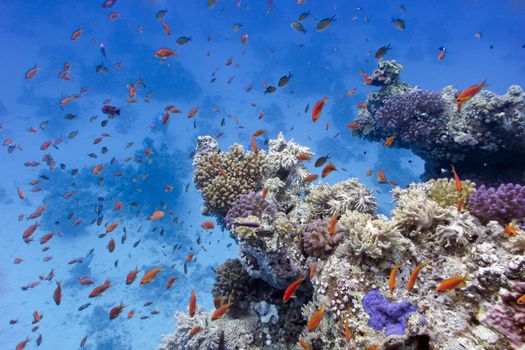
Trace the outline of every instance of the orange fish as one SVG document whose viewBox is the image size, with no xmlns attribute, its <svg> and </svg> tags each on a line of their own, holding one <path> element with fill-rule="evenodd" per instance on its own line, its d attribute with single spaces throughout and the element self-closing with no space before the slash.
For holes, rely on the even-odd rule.
<svg viewBox="0 0 525 350">
<path fill-rule="evenodd" d="M 203 327 L 199 326 L 195 326 L 197 327 L 192 328 L 189 333 L 188 335 L 191 337 L 196 334 L 203 330 Z"/>
<path fill-rule="evenodd" d="M 457 104 L 461 104 L 467 101 L 475 96 L 482 89 L 488 86 L 486 83 L 486 80 L 483 80 L 482 82 L 476 85 L 470 87 L 461 92 L 457 98 L 456 97 L 456 102 Z"/>
<path fill-rule="evenodd" d="M 84 277 L 86 276 L 81 276 L 79 280 L 81 285 L 89 285 L 93 284 L 93 281 L 92 281 L 88 279 Z"/>
<path fill-rule="evenodd" d="M 328 98 L 323 96 L 323 98 L 315 104 L 312 110 L 312 120 L 314 123 L 320 118 L 322 110 L 326 101 L 328 100 Z"/>
<path fill-rule="evenodd" d="M 451 165 L 453 177 L 455 182 L 456 189 L 460 194 L 462 191 L 462 184 L 458 175 L 453 165 Z"/>
<path fill-rule="evenodd" d="M 422 269 L 426 264 L 426 262 L 423 262 L 415 267 L 410 276 L 408 281 L 407 288 L 408 292 L 410 293 L 412 290 L 416 282 L 418 275 Z"/>
<path fill-rule="evenodd" d="M 360 125 L 359 127 L 359 124 L 355 123 L 350 123 L 346 125 L 346 127 L 353 130 L 358 129 L 359 129 Z"/>
<path fill-rule="evenodd" d="M 134 268 L 136 269 L 131 271 L 127 274 L 126 279 L 126 285 L 129 285 L 133 283 L 134 282 L 139 271 L 138 268 Z"/>
<path fill-rule="evenodd" d="M 350 344 L 351 336 L 350 331 L 348 326 L 348 322 L 346 319 L 345 324 L 345 339 L 348 345 L 349 342 Z"/>
<path fill-rule="evenodd" d="M 153 213 L 153 214 L 149 216 L 149 219 L 153 221 L 157 220 L 163 217 L 164 217 L 165 213 L 162 211 L 158 210 Z"/>
<path fill-rule="evenodd" d="M 462 277 L 454 277 L 446 279 L 441 282 L 436 289 L 437 294 L 438 293 L 442 293 L 447 292 L 453 289 L 462 284 L 466 281 L 466 276 Z"/>
<path fill-rule="evenodd" d="M 130 310 L 127 315 L 127 319 L 131 319 L 134 315 L 134 310 Z"/>
<path fill-rule="evenodd" d="M 293 297 L 296 290 L 299 286 L 305 279 L 302 275 L 301 277 L 289 285 L 287 289 L 286 289 L 282 299 L 284 303 L 285 303 Z"/>
<path fill-rule="evenodd" d="M 61 284 L 62 283 L 57 281 L 57 286 L 54 292 L 54 300 L 56 304 L 56 305 L 60 305 L 62 296 Z"/>
<path fill-rule="evenodd" d="M 167 35 L 171 35 L 171 33 L 170 29 L 167 24 L 163 21 L 161 23 L 164 30 L 166 34 Z"/>
<path fill-rule="evenodd" d="M 128 306 L 126 305 L 124 305 L 121 301 L 120 305 L 112 308 L 109 313 L 109 319 L 112 320 L 118 317 L 124 308 Z"/>
<path fill-rule="evenodd" d="M 347 96 L 350 96 L 348 97 L 352 96 L 357 93 L 357 89 L 355 88 L 350 89 L 347 93 Z"/>
<path fill-rule="evenodd" d="M 71 36 L 71 40 L 76 41 L 79 37 L 80 35 L 84 30 L 81 26 L 79 29 L 73 32 Z"/>
<path fill-rule="evenodd" d="M 325 307 L 321 306 L 319 310 L 314 313 L 307 323 L 307 332 L 311 332 L 318 328 L 320 324 L 324 317 L 325 311 Z"/>
<path fill-rule="evenodd" d="M 106 227 L 106 232 L 109 233 L 113 232 L 118 226 L 120 222 L 116 222 L 111 224 Z"/>
<path fill-rule="evenodd" d="M 317 271 L 318 263 L 316 262 L 314 263 L 313 263 L 311 267 L 309 273 L 309 277 L 311 281 L 314 278 Z"/>
<path fill-rule="evenodd" d="M 177 280 L 177 277 L 172 277 L 167 281 L 166 285 L 166 289 L 170 289 L 175 281 Z"/>
<path fill-rule="evenodd" d="M 507 238 L 516 236 L 518 233 L 516 227 L 510 224 L 506 225 L 505 224 L 504 231 L 504 238 Z"/>
<path fill-rule="evenodd" d="M 255 154 L 259 154 L 257 153 L 259 152 L 257 144 L 254 137 L 252 136 L 250 136 L 250 138 L 252 149 Z"/>
<path fill-rule="evenodd" d="M 39 70 L 40 68 L 39 66 L 35 65 L 35 66 L 31 68 L 27 71 L 25 75 L 25 79 L 28 80 L 34 77 Z"/>
<path fill-rule="evenodd" d="M 96 297 L 100 295 L 110 287 L 110 282 L 111 281 L 107 280 L 103 284 L 96 287 L 95 287 L 89 295 L 89 299 L 90 298 Z"/>
<path fill-rule="evenodd" d="M 215 228 L 215 224 L 211 221 L 206 221 L 201 224 L 201 227 L 206 230 L 210 229 L 214 229 Z"/>
<path fill-rule="evenodd" d="M 162 49 L 158 49 L 155 53 L 155 56 L 160 58 L 162 59 L 166 59 L 171 56 L 175 56 L 177 52 L 168 48 L 160 48 Z"/>
<path fill-rule="evenodd" d="M 335 166 L 330 162 L 323 168 L 322 173 L 322 178 L 324 178 L 330 174 L 333 171 L 337 170 Z"/>
<path fill-rule="evenodd" d="M 364 80 L 364 84 L 368 86 L 372 85 L 371 84 L 371 80 L 368 74 L 365 72 L 361 70 L 360 69 L 360 74 L 361 74 Z"/>
<path fill-rule="evenodd" d="M 188 116 L 189 120 L 191 118 L 195 117 L 195 116 L 198 112 L 200 107 L 198 106 L 193 108 L 188 112 L 187 118 Z"/>
<path fill-rule="evenodd" d="M 155 268 L 146 272 L 142 278 L 140 282 L 140 286 L 143 286 L 151 282 L 155 279 L 157 275 L 161 270 L 161 269 L 162 268 L 158 267 L 156 268 Z"/>
<path fill-rule="evenodd" d="M 190 298 L 189 307 L 189 313 L 190 317 L 193 317 L 195 315 L 196 309 L 196 293 L 194 289 L 193 288 L 192 293 Z"/>
<path fill-rule="evenodd" d="M 337 214 L 334 214 L 331 219 L 329 226 L 329 232 L 330 236 L 333 236 L 335 233 L 335 229 L 337 221 Z"/>
<path fill-rule="evenodd" d="M 265 132 L 265 130 L 261 129 L 257 130 L 253 133 L 254 138 L 255 137 L 257 137 L 263 135 Z"/>
<path fill-rule="evenodd" d="M 212 322 L 213 321 L 218 319 L 222 317 L 230 308 L 232 304 L 231 302 L 226 304 L 225 304 L 214 311 L 211 317 Z"/>
<path fill-rule="evenodd" d="M 363 109 L 367 108 L 367 107 L 366 103 L 360 103 L 356 106 L 360 109 Z"/>
<path fill-rule="evenodd" d="M 186 257 L 186 263 L 190 263 L 192 261 L 194 254 L 192 253 L 188 253 Z"/>
<path fill-rule="evenodd" d="M 29 338 L 25 338 L 27 339 L 17 344 L 15 350 L 24 350 L 26 346 L 30 341 L 30 339 Z"/>
<path fill-rule="evenodd" d="M 386 183 L 387 181 L 387 179 L 385 175 L 381 169 L 378 169 L 377 174 L 377 181 L 380 183 Z"/>
<path fill-rule="evenodd" d="M 315 181 L 318 177 L 318 175 L 316 174 L 310 174 L 305 177 L 304 182 L 310 182 Z"/>
<path fill-rule="evenodd" d="M 264 187 L 261 193 L 261 196 L 264 200 L 266 197 L 268 192 L 268 188 L 265 187 L 265 189 Z"/>
<path fill-rule="evenodd" d="M 120 201 L 119 201 L 115 203 L 114 209 L 116 210 L 120 210 L 122 207 L 123 203 Z"/>
<path fill-rule="evenodd" d="M 384 143 L 384 147 L 389 147 L 393 142 L 395 138 L 395 135 L 392 135 L 386 139 Z"/>
<path fill-rule="evenodd" d="M 399 267 L 399 263 L 396 263 L 396 264 L 392 269 L 390 273 L 389 280 L 389 290 L 390 290 L 392 294 L 396 286 L 396 279 L 397 271 Z"/>
<path fill-rule="evenodd" d="M 299 342 L 302 348 L 306 350 L 310 350 L 311 349 L 311 345 L 302 338 L 299 338 Z"/>
<path fill-rule="evenodd" d="M 94 167 L 92 171 L 93 175 L 97 175 L 101 173 L 104 168 L 104 165 L 102 164 L 100 165 L 96 165 L 98 166 Z"/>
<path fill-rule="evenodd" d="M 301 154 L 296 155 L 296 158 L 299 160 L 303 161 L 307 161 L 311 160 L 312 156 L 308 154 L 301 153 Z"/>
<path fill-rule="evenodd" d="M 525 304 L 525 294 L 524 294 L 518 298 L 517 301 L 518 304 Z"/>
</svg>

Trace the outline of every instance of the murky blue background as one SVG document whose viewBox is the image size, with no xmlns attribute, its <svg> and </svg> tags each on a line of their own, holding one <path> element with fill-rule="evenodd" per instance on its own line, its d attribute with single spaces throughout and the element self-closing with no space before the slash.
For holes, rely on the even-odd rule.
<svg viewBox="0 0 525 350">
<path fill-rule="evenodd" d="M 76 349 L 84 336 L 88 335 L 87 349 L 155 349 L 162 335 L 174 329 L 173 312 L 186 309 L 192 287 L 198 290 L 198 303 L 209 310 L 212 305 L 210 292 L 214 276 L 211 268 L 237 253 L 226 231 L 202 231 L 201 199 L 191 183 L 191 153 L 198 135 L 225 133 L 219 140 L 224 149 L 236 141 L 249 148 L 249 135 L 258 128 L 267 131 L 258 141 L 261 147 L 264 138 L 275 137 L 279 131 L 314 150 L 318 156 L 330 153 L 338 170 L 326 179 L 331 183 L 358 176 L 366 185 L 375 189 L 385 214 L 391 209 L 389 185 L 378 185 L 373 177 L 365 177 L 367 170 L 381 168 L 389 178 L 404 186 L 418 179 L 424 164 L 408 151 L 392 149 L 355 139 L 345 126 L 357 115 L 357 106 L 373 88 L 363 86 L 359 68 L 371 73 L 376 63 L 372 56 L 379 47 L 391 43 L 392 49 L 385 58 L 397 60 L 406 67 L 402 79 L 423 89 L 439 90 L 450 83 L 462 89 L 487 78 L 491 91 L 504 94 L 509 84 L 525 85 L 525 3 L 521 1 L 308 1 L 301 6 L 294 1 L 219 1 L 213 9 L 207 9 L 206 1 L 119 1 L 110 9 L 101 8 L 102 1 L 34 1 L 0 1 L 0 87 L 0 140 L 10 139 L 22 147 L 9 154 L 6 146 L 0 149 L 1 178 L 0 187 L 0 349 L 11 349 L 28 336 L 32 339 L 26 348 L 33 349 L 39 333 L 43 335 L 42 349 Z M 161 265 L 164 270 L 154 282 L 144 287 L 124 285 L 126 274 L 137 266 L 142 271 Z M 30 245 L 21 240 L 23 231 L 35 221 L 17 220 L 20 214 L 30 215 L 42 203 L 49 204 Z M 61 306 L 53 302 L 54 281 L 44 281 L 24 292 L 20 289 L 53 269 L 64 290 Z M 98 299 L 87 299 L 92 287 L 79 285 L 79 276 L 87 276 L 99 285 L 108 277 L 113 286 Z M 97 216 L 98 196 L 103 198 L 104 223 L 122 222 L 115 231 L 103 238 L 96 237 L 106 229 L 91 223 Z M 108 320 L 109 309 L 122 301 L 136 311 L 133 319 Z M 323 96 L 329 97 L 320 120 L 315 125 L 304 111 L 306 104 L 311 106 Z M 48 152 L 67 168 L 51 170 L 44 164 L 34 168 L 24 167 L 24 161 L 39 161 Z M 276 85 L 279 78 L 289 72 L 295 74 L 288 86 L 270 95 L 263 95 L 264 83 Z M 121 115 L 101 127 L 103 100 L 121 109 Z M 140 79 L 147 85 L 137 92 L 138 103 L 129 104 L 126 84 Z M 160 122 L 165 106 L 171 104 L 183 110 L 164 127 Z M 161 46 L 179 50 L 177 56 L 161 64 L 154 54 Z M 302 35 L 289 26 L 303 12 L 310 10 L 312 15 L 303 23 L 308 32 Z M 335 15 L 337 19 L 324 33 L 315 32 L 317 20 Z M 169 37 L 155 17 L 157 11 L 168 8 L 166 19 L 172 33 Z M 61 110 L 59 99 L 78 93 L 85 86 L 90 90 Z M 42 253 L 39 238 L 52 231 L 61 231 L 64 237 L 54 236 Z M 147 221 L 147 216 L 161 207 L 170 214 L 157 222 Z M 40 150 L 41 143 L 61 137 L 65 139 L 56 149 Z M 57 78 L 65 62 L 71 64 L 72 82 Z M 44 315 L 37 332 L 31 332 L 32 313 L 37 310 Z M 103 184 L 90 172 L 96 164 L 106 164 Z M 196 259 L 184 274 L 183 266 L 185 256 L 193 250 Z M 402 18 L 408 27 L 403 31 L 395 29 L 390 17 Z M 41 68 L 33 79 L 25 80 L 24 73 L 36 64 Z M 176 38 L 183 35 L 193 37 L 186 46 L 175 45 Z M 199 105 L 201 110 L 193 120 L 186 117 L 187 111 Z M 106 247 L 111 236 L 118 242 L 114 253 L 109 253 Z M 443 62 L 436 62 L 440 45 L 448 49 Z M 27 184 L 42 174 L 51 178 L 33 186 Z M 179 278 L 168 291 L 164 284 L 171 275 Z M 86 29 L 75 42 L 69 38 L 80 27 Z M 19 200 L 15 187 L 20 186 L 26 193 L 26 200 Z M 111 135 L 95 146 L 92 141 L 105 132 Z M 108 75 L 94 71 L 99 63 L 107 66 Z M 112 207 L 120 199 L 125 207 L 117 212 Z M 99 43 L 106 46 L 107 60 L 100 54 Z M 345 94 L 351 87 L 359 90 L 352 98 Z M 84 258 L 83 264 L 67 264 L 74 258 Z M 118 11 L 120 17 L 110 22 L 108 15 Z M 242 46 L 240 36 L 249 34 L 247 45 Z M 77 193 L 70 200 L 62 197 L 69 191 Z M 236 22 L 243 25 L 237 33 L 231 28 Z M 63 118 L 68 113 L 78 115 L 73 121 Z M 71 140 L 67 134 L 78 129 L 78 136 Z M 26 260 L 18 265 L 12 264 L 16 256 Z M 44 120 L 50 123 L 44 131 L 38 127 Z M 78 308 L 89 301 L 92 305 L 81 312 Z M 127 232 L 127 241 L 121 245 L 124 226 Z M 174 186 L 172 193 L 163 190 L 168 183 Z M 149 158 L 143 153 L 147 147 L 153 151 Z M 81 218 L 82 224 L 73 227 L 73 221 Z M 39 130 L 34 134 L 26 130 L 32 126 Z M 80 171 L 75 177 L 70 174 L 75 167 Z M 33 187 L 41 187 L 41 192 L 30 192 Z M 406 6 L 406 13 L 399 12 L 400 5 Z M 150 103 L 142 101 L 151 92 Z M 224 65 L 229 56 L 234 64 Z M 244 129 L 234 124 L 235 116 Z M 86 156 L 96 152 L 97 159 Z M 105 145 L 109 152 L 100 154 Z"/>
</svg>

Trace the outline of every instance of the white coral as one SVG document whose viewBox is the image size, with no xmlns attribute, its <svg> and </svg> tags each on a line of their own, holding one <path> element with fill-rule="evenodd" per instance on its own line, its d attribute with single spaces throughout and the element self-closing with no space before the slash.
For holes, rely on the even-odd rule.
<svg viewBox="0 0 525 350">
<path fill-rule="evenodd" d="M 477 218 L 466 212 L 464 213 L 459 212 L 455 209 L 447 210 L 446 223 L 438 225 L 436 229 L 435 234 L 438 243 L 442 244 L 446 247 L 450 246 L 452 241 L 453 241 L 464 246 L 468 245 L 471 239 L 475 236 L 479 236 L 484 235 L 485 230 Z"/>
<path fill-rule="evenodd" d="M 373 258 L 378 258 L 385 255 L 389 251 L 403 251 L 408 250 L 412 252 L 415 251 L 414 245 L 401 234 L 397 227 L 395 222 L 387 220 L 385 216 L 378 216 L 378 218 L 374 218 L 369 214 L 352 211 L 348 211 L 339 220 L 336 229 L 346 232 L 348 248 L 356 255 L 367 255 Z"/>
<path fill-rule="evenodd" d="M 267 161 L 264 168 L 267 175 L 274 175 L 283 170 L 290 171 L 300 163 L 300 159 L 297 159 L 297 155 L 302 154 L 312 156 L 313 154 L 310 148 L 299 145 L 292 140 L 286 141 L 283 134 L 279 133 L 276 139 L 269 140 L 268 153 L 266 159 Z"/>
</svg>

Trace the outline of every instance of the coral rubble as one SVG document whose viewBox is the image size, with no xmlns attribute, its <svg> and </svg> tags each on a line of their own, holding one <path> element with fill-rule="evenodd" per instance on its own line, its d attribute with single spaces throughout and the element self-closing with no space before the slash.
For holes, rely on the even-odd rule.
<svg viewBox="0 0 525 350">
<path fill-rule="evenodd" d="M 245 153 L 239 145 L 233 145 L 228 153 L 222 153 L 211 137 L 200 138 L 194 160 L 196 182 L 207 207 L 204 212 L 217 218 L 237 241 L 240 258 L 227 261 L 216 269 L 216 281 L 212 293 L 219 308 L 228 300 L 229 311 L 213 322 L 210 314 L 199 309 L 193 317 L 181 312 L 176 314 L 177 330 L 166 336 L 159 348 L 163 350 L 246 349 L 363 349 L 373 346 L 383 349 L 512 349 L 525 345 L 525 321 L 523 306 L 516 301 L 525 293 L 525 232 L 517 225 L 525 219 L 523 208 L 523 187 L 510 184 L 491 190 L 465 179 L 459 192 L 453 179 L 437 179 L 392 190 L 395 205 L 390 218 L 373 212 L 378 207 L 370 191 L 356 179 L 349 179 L 333 185 L 305 182 L 306 169 L 296 154 L 312 155 L 312 151 L 280 136 L 269 142 L 269 152 Z M 374 73 L 374 85 L 395 88 L 410 93 L 396 75 L 402 69 L 394 63 L 381 62 L 383 71 Z M 434 113 L 447 104 L 446 97 L 433 96 L 440 108 L 431 110 L 418 107 L 416 113 Z M 292 299 L 282 301 L 285 290 L 295 281 L 300 281 Z M 441 293 L 442 285 L 457 280 L 448 293 Z M 224 177 L 220 168 L 237 169 Z M 517 223 L 514 231 L 509 231 L 508 223 Z"/>
</svg>

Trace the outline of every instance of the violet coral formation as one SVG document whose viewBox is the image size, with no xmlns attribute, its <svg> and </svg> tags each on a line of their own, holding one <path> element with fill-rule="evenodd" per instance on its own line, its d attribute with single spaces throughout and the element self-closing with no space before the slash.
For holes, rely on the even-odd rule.
<svg viewBox="0 0 525 350">
<path fill-rule="evenodd" d="M 468 178 L 478 183 L 492 184 L 521 179 L 524 168 L 523 162 L 515 161 L 525 157 L 525 93 L 520 86 L 510 86 L 506 94 L 501 96 L 484 90 L 462 105 L 461 111 L 456 104 L 456 98 L 460 93 L 459 89 L 449 86 L 438 93 L 419 90 L 399 81 L 399 75 L 403 67 L 394 61 L 380 61 L 372 76 L 372 85 L 379 86 L 379 90 L 369 94 L 366 101 L 366 108 L 360 110 L 356 122 L 359 126 L 353 133 L 371 140 L 382 142 L 391 135 L 396 136 L 393 146 L 407 148 L 425 160 L 426 178 L 440 177 L 442 168 L 448 169 L 451 162 L 455 164 L 463 178 Z"/>
<path fill-rule="evenodd" d="M 525 186 L 517 184 L 510 184 L 501 184 L 498 188 L 492 187 L 481 186 L 469 197 L 469 205 L 471 213 L 478 218 L 484 223 L 495 220 L 502 224 L 508 224 L 514 219 L 521 219 L 525 218 Z"/>
<path fill-rule="evenodd" d="M 356 179 L 348 179 L 332 185 L 321 183 L 316 186 L 305 182 L 306 169 L 296 156 L 297 152 L 312 154 L 309 150 L 281 136 L 271 141 L 269 153 L 261 150 L 257 156 L 234 145 L 229 153 L 220 153 L 217 143 L 210 137 L 200 138 L 195 159 L 195 180 L 206 204 L 213 209 L 204 212 L 217 218 L 236 240 L 239 252 L 238 260 L 229 260 L 218 268 L 212 294 L 221 304 L 229 297 L 233 304 L 221 318 L 212 322 L 209 314 L 199 309 L 193 318 L 186 313 L 177 313 L 177 331 L 165 337 L 160 349 L 258 349 L 326 349 L 341 350 L 351 348 L 362 349 L 374 344 L 383 349 L 513 349 L 525 344 L 523 312 L 516 300 L 524 292 L 525 258 L 525 232 L 518 227 L 523 217 L 523 187 L 511 184 L 491 189 L 481 186 L 473 193 L 476 185 L 463 176 L 463 190 L 460 194 L 451 179 L 436 179 L 391 190 L 395 205 L 390 217 L 373 213 L 378 206 L 370 191 Z M 240 167 L 249 157 L 258 168 L 250 170 L 249 186 L 239 190 L 224 192 L 228 200 L 210 199 L 206 188 L 216 186 L 215 173 L 204 173 L 204 169 L 216 169 L 219 157 Z M 383 92 L 410 93 L 410 87 L 398 80 L 399 65 L 383 62 L 374 76 L 377 86 L 384 88 Z M 466 283 L 453 287 L 451 293 L 437 293 L 436 289 L 446 278 L 467 276 Z M 307 330 L 305 326 L 321 306 L 326 310 L 316 329 Z M 369 113 L 382 108 L 385 96 L 377 93 L 373 104 L 368 106 Z M 284 291 L 294 282 L 301 281 L 290 300 L 283 302 Z M 416 266 L 422 266 L 410 291 L 407 284 Z M 511 222 L 517 232 L 509 237 L 504 226 Z M 198 325 L 204 329 L 190 337 L 189 332 Z M 460 211 L 456 207 L 460 198 L 465 198 L 465 204 Z M 344 333 L 345 324 L 351 335 L 348 341 Z M 260 192 L 263 187 L 268 189 L 264 200 Z"/>
<path fill-rule="evenodd" d="M 304 251 L 310 256 L 318 257 L 322 258 L 328 256 L 343 239 L 343 235 L 340 231 L 333 234 L 329 233 L 330 218 L 325 219 L 317 219 L 311 222 L 304 231 L 302 236 L 303 238 L 303 243 Z"/>
<path fill-rule="evenodd" d="M 369 314 L 370 317 L 368 323 L 374 329 L 380 331 L 385 329 L 385 336 L 396 335 L 404 335 L 406 331 L 406 319 L 416 311 L 416 307 L 412 305 L 409 301 L 405 301 L 398 303 L 392 303 L 385 299 L 377 289 L 375 289 L 368 292 L 363 299 L 362 302 L 365 312 Z"/>
</svg>

